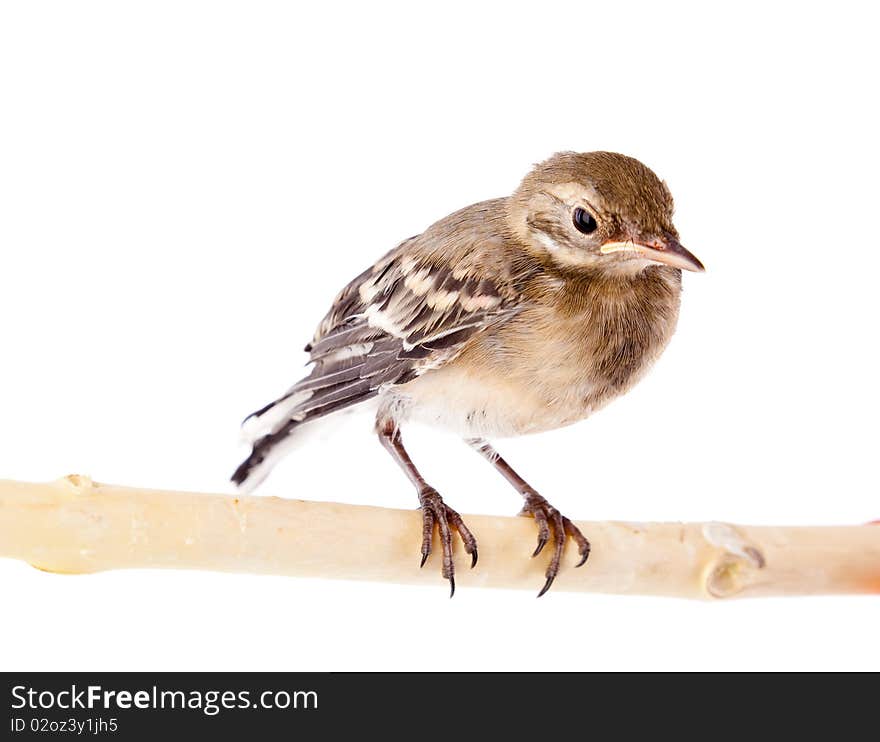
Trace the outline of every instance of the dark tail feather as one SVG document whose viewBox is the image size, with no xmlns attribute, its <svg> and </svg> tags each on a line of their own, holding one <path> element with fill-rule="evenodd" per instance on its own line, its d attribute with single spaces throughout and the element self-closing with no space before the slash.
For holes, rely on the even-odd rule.
<svg viewBox="0 0 880 742">
<path fill-rule="evenodd" d="M 276 433 L 264 436 L 255 442 L 250 455 L 240 464 L 231 477 L 231 481 L 237 486 L 242 487 L 257 466 L 263 463 L 270 452 L 274 448 L 291 433 L 293 429 L 299 425 L 299 421 L 289 421 Z"/>
<path fill-rule="evenodd" d="M 283 443 L 287 442 L 295 430 L 302 425 L 338 410 L 368 399 L 376 395 L 376 390 L 365 389 L 340 399 L 336 399 L 326 404 L 309 409 L 302 419 L 291 419 L 284 423 L 278 430 L 264 436 L 255 441 L 250 455 L 240 464 L 231 477 L 231 481 L 240 487 L 249 487 L 256 486 L 269 472 L 272 462 L 268 461 L 271 455 L 278 452 Z M 250 481 L 258 469 L 264 462 L 269 464 L 258 479 Z"/>
</svg>

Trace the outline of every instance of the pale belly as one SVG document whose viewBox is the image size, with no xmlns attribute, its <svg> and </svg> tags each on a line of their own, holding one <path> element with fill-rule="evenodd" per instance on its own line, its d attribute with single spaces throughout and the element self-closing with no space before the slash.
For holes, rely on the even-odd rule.
<svg viewBox="0 0 880 742">
<path fill-rule="evenodd" d="M 507 437 L 553 429 L 571 424 L 588 416 L 594 410 L 590 401 L 594 391 L 589 384 L 580 383 L 554 384 L 550 369 L 547 375 L 530 379 L 520 377 L 479 374 L 454 364 L 431 371 L 405 385 L 387 391 L 380 404 L 401 422 L 412 420 L 448 429 L 464 437 Z"/>
</svg>

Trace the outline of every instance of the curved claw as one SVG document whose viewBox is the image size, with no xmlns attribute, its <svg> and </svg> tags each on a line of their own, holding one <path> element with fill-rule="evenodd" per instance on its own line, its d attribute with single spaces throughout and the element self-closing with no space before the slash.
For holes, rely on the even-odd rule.
<svg viewBox="0 0 880 742">
<path fill-rule="evenodd" d="M 542 551 L 548 542 L 548 538 L 544 537 L 539 537 L 537 546 L 532 554 L 532 558 L 537 557 Z"/>
<path fill-rule="evenodd" d="M 584 565 L 590 556 L 591 551 L 591 547 L 590 543 L 577 527 L 567 518 L 563 518 L 563 523 L 566 535 L 572 538 L 577 543 L 579 553 L 581 557 L 580 561 L 575 566 L 576 568 Z"/>
<path fill-rule="evenodd" d="M 476 566 L 478 559 L 478 553 L 476 547 L 474 547 L 472 554 L 472 558 L 471 569 L 472 569 Z"/>
<path fill-rule="evenodd" d="M 424 566 L 431 551 L 435 518 L 431 509 L 423 504 L 422 509 L 423 524 L 422 535 L 422 541 L 421 552 L 422 556 L 420 564 L 420 569 Z"/>
<path fill-rule="evenodd" d="M 454 596 L 455 590 L 455 583 L 454 578 L 451 574 L 448 579 L 449 579 L 450 585 L 450 593 L 449 597 L 451 598 Z"/>
<path fill-rule="evenodd" d="M 539 598 L 543 596 L 549 589 L 553 583 L 555 579 L 555 574 L 548 576 L 544 585 L 536 597 Z"/>
</svg>

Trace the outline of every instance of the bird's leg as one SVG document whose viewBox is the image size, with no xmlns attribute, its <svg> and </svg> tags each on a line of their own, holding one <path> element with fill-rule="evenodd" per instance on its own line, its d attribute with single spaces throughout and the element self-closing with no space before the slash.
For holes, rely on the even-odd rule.
<svg viewBox="0 0 880 742">
<path fill-rule="evenodd" d="M 497 452 L 488 442 L 480 438 L 465 439 L 468 444 L 489 461 L 524 498 L 525 503 L 520 514 L 532 516 L 535 520 L 539 531 L 537 547 L 532 556 L 538 556 L 551 537 L 551 525 L 554 544 L 554 552 L 545 574 L 546 581 L 538 596 L 542 596 L 549 589 L 558 573 L 567 535 L 577 543 L 581 559 L 576 566 L 581 567 L 590 555 L 590 543 L 577 527 L 531 487 Z"/>
<path fill-rule="evenodd" d="M 476 540 L 458 513 L 447 506 L 437 491 L 427 484 L 413 463 L 404 447 L 398 427 L 393 420 L 379 420 L 376 425 L 381 443 L 404 471 L 417 490 L 421 505 L 423 521 L 422 555 L 420 567 L 424 565 L 431 551 L 435 522 L 438 528 L 442 546 L 442 576 L 449 580 L 451 589 L 450 597 L 454 594 L 455 588 L 452 548 L 452 530 L 457 531 L 463 543 L 465 551 L 472 556 L 471 569 L 476 565 L 478 556 Z"/>
</svg>

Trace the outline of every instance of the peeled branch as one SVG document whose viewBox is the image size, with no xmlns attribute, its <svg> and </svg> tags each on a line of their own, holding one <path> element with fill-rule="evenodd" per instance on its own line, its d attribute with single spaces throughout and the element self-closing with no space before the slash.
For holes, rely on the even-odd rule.
<svg viewBox="0 0 880 742">
<path fill-rule="evenodd" d="M 435 552 L 419 570 L 422 517 L 417 511 L 265 497 L 251 497 L 152 490 L 96 483 L 77 474 L 51 483 L 34 483 L 0 480 L 0 556 L 22 560 L 42 570 L 72 575 L 116 569 L 188 569 L 433 585 L 444 593 Z M 593 545 L 587 565 L 575 570 L 576 550 L 568 545 L 565 561 L 551 591 L 673 596 L 700 599 L 797 595 L 880 593 L 880 527 L 873 525 L 805 527 L 737 526 L 720 523 L 641 523 L 577 521 Z M 529 559 L 535 540 L 534 524 L 530 518 L 466 515 L 465 520 L 479 541 L 479 562 L 475 570 L 456 540 L 457 583 L 463 588 L 509 588 L 536 591 L 544 581 L 545 555 Z"/>
</svg>

